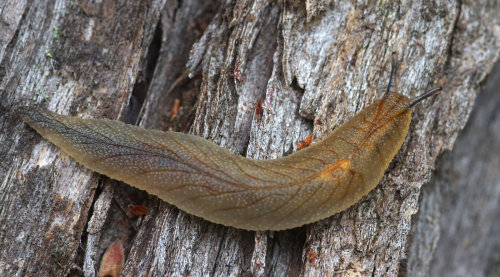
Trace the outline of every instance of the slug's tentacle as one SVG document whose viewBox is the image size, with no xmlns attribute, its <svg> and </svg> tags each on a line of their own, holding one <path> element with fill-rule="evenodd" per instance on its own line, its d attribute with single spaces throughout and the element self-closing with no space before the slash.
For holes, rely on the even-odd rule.
<svg viewBox="0 0 500 277">
<path fill-rule="evenodd" d="M 384 97 L 386 98 L 392 93 L 397 91 L 397 78 L 396 80 L 397 72 L 397 67 L 398 69 L 397 62 L 397 57 L 396 52 L 392 52 L 392 56 L 391 69 L 390 78 L 386 93 Z"/>
<path fill-rule="evenodd" d="M 442 90 L 441 86 L 427 91 L 413 99 L 411 99 L 407 106 L 407 110 L 411 108 L 423 100 L 434 95 Z"/>
</svg>

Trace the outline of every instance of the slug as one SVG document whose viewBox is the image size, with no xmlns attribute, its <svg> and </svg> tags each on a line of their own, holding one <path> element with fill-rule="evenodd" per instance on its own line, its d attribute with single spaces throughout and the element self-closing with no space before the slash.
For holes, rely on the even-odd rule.
<svg viewBox="0 0 500 277">
<path fill-rule="evenodd" d="M 188 134 L 145 129 L 113 120 L 101 119 L 83 119 L 60 115 L 41 108 L 23 107 L 17 110 L 20 117 L 43 136 L 79 162 L 90 169 L 144 190 L 187 212 L 212 222 L 247 230 L 281 230 L 297 227 L 320 220 L 342 211 L 353 205 L 377 185 L 389 164 L 401 146 L 408 132 L 413 106 L 442 88 L 433 89 L 412 100 L 395 91 L 396 58 L 393 52 L 391 76 L 387 90 L 383 98 L 368 106 L 359 113 L 337 128 L 323 140 L 302 150 L 281 158 L 270 160 L 256 160 L 239 156 L 207 140 Z"/>
</svg>

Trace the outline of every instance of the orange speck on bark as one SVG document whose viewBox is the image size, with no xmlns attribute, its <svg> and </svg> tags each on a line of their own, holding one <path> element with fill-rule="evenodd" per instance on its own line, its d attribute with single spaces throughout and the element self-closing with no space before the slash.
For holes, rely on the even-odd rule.
<svg viewBox="0 0 500 277">
<path fill-rule="evenodd" d="M 99 271 L 99 276 L 103 277 L 104 276 L 119 277 L 123 268 L 124 260 L 124 251 L 121 242 L 117 240 L 106 250 L 101 261 L 101 265 Z"/>
</svg>

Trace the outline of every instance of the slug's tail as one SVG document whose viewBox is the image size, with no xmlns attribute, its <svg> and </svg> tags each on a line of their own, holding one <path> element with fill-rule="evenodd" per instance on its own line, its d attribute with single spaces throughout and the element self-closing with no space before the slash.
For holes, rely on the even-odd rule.
<svg viewBox="0 0 500 277">
<path fill-rule="evenodd" d="M 183 146 L 190 149 L 189 143 L 191 136 L 183 135 L 184 141 L 181 146 L 175 144 L 174 137 L 179 135 L 150 130 L 142 129 L 132 125 L 128 125 L 120 121 L 104 119 L 82 119 L 74 117 L 61 115 L 42 108 L 32 107 L 21 107 L 16 111 L 21 118 L 45 138 L 60 148 L 67 154 L 83 165 L 90 169 L 118 180 L 125 181 L 142 189 L 149 190 L 154 182 L 144 176 L 151 171 L 153 175 L 157 172 L 173 170 L 181 171 L 186 170 L 183 162 Z M 178 148 L 182 149 L 176 152 Z"/>
<path fill-rule="evenodd" d="M 55 114 L 43 108 L 35 107 L 24 106 L 19 108 L 15 111 L 21 118 L 25 122 L 44 136 L 48 132 L 60 132 L 66 127 L 54 118 Z"/>
<path fill-rule="evenodd" d="M 47 110 L 36 107 L 22 106 L 24 107 L 19 107 L 16 111 L 16 113 L 20 116 L 23 121 L 31 125 L 34 122 L 41 122 L 46 121 L 47 117 L 49 116 L 49 112 Z"/>
</svg>

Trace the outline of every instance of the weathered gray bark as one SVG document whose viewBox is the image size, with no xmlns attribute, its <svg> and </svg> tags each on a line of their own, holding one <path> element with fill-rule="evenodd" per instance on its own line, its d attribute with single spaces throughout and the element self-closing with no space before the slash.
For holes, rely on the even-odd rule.
<svg viewBox="0 0 500 277">
<path fill-rule="evenodd" d="M 447 225 L 425 221 L 427 213 L 412 220 L 412 216 L 432 198 L 426 191 L 420 204 L 421 186 L 428 181 L 438 155 L 445 150 L 451 149 L 471 110 L 480 84 L 491 70 L 500 50 L 500 6 L 486 1 L 469 3 L 464 1 L 352 3 L 348 1 L 200 1 L 106 1 L 7 2 L 0 4 L 0 97 L 0 159 L 0 275 L 64 275 L 72 271 L 89 276 L 95 275 L 104 249 L 118 237 L 124 244 L 127 256 L 123 274 L 156 276 L 207 275 L 303 276 L 355 275 L 395 276 L 399 273 L 417 275 L 443 272 L 445 266 L 422 257 L 427 254 L 445 255 L 438 245 L 438 232 L 444 239 Z M 403 94 L 414 96 L 431 87 L 442 85 L 445 92 L 416 106 L 408 138 L 378 187 L 347 211 L 310 225 L 282 232 L 248 232 L 213 224 L 185 213 L 153 197 L 84 169 L 24 125 L 13 111 L 20 105 L 42 105 L 61 113 L 90 117 L 120 118 L 150 128 L 185 130 L 207 138 L 237 153 L 255 158 L 272 158 L 295 152 L 297 143 L 310 133 L 318 140 L 383 94 L 388 81 L 390 54 L 396 50 L 400 61 L 399 88 Z M 126 206 L 135 201 L 150 207 L 147 216 L 138 219 L 130 215 Z M 417 238 L 428 233 L 435 234 L 429 252 L 419 251 L 426 242 Z M 181 100 L 181 109 L 175 118 L 170 118 L 170 108 L 176 98 Z M 255 107 L 261 98 L 262 114 L 256 114 Z M 432 205 L 443 206 L 444 199 Z M 499 206 L 494 200 L 489 209 Z"/>
<path fill-rule="evenodd" d="M 408 275 L 413 276 L 446 276 L 500 276 L 500 262 L 499 258 L 500 248 L 500 225 L 498 220 L 500 216 L 500 95 L 498 91 L 500 84 L 500 63 L 497 63 L 485 87 L 479 95 L 470 119 L 462 134 L 458 138 L 453 151 L 440 157 L 432 181 L 423 187 L 419 212 L 415 217 L 412 226 L 412 236 L 408 266 Z"/>
<path fill-rule="evenodd" d="M 2 1 L 0 5 L 0 33 L 2 37 L 0 64 L 0 130 L 0 161 L 0 276 L 65 276 L 72 270 L 81 272 L 83 250 L 94 233 L 101 233 L 107 215 L 103 213 L 101 219 L 94 215 L 92 223 L 87 223 L 98 183 L 104 178 L 83 168 L 21 123 L 14 112 L 15 108 L 21 105 L 41 105 L 60 112 L 76 114 L 87 117 L 104 117 L 117 118 L 127 108 L 132 90 L 136 83 L 164 3 L 160 1 L 121 1 L 95 1 Z M 104 191 L 108 191 L 111 186 L 106 184 Z M 102 210 L 94 208 L 96 214 Z"/>
</svg>

